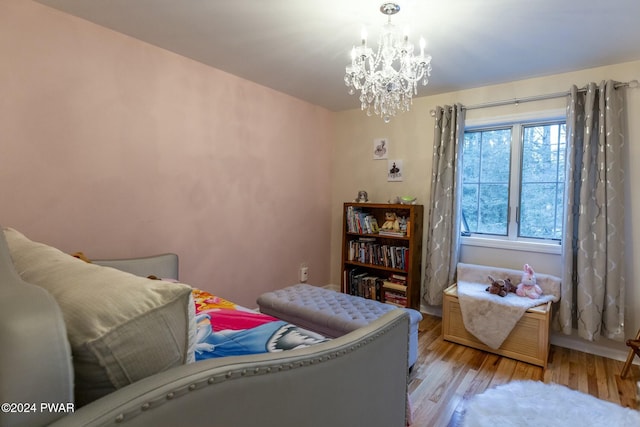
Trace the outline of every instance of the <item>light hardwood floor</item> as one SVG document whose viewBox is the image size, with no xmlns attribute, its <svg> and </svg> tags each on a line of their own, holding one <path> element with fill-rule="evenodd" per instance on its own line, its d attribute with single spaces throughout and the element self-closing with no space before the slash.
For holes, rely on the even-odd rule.
<svg viewBox="0 0 640 427">
<path fill-rule="evenodd" d="M 516 380 L 533 380 L 566 385 L 570 388 L 628 407 L 637 408 L 636 381 L 640 381 L 640 369 L 637 365 L 633 366 L 627 379 L 621 379 L 620 375 L 624 362 L 614 360 L 560 347 L 551 346 L 547 369 L 484 352 L 443 340 L 441 330 L 441 318 L 425 314 L 419 328 L 419 355 L 410 376 L 409 390 L 413 409 L 413 427 L 455 427 L 459 425 L 465 401 L 474 395 L 494 386 Z"/>
</svg>

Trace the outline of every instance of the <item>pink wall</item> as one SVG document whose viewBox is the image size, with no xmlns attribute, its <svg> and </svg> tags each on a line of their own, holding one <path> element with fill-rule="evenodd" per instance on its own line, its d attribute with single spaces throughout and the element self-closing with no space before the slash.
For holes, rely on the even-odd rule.
<svg viewBox="0 0 640 427">
<path fill-rule="evenodd" d="M 325 284 L 329 280 L 331 138 L 334 130 L 331 112 L 30 1 L 0 0 L 0 224 L 16 228 L 30 237 L 69 252 L 82 251 L 89 257 L 128 257 L 168 251 L 181 255 L 181 280 L 254 308 L 259 293 L 296 282 L 300 262 L 310 264 L 310 283 Z"/>
</svg>

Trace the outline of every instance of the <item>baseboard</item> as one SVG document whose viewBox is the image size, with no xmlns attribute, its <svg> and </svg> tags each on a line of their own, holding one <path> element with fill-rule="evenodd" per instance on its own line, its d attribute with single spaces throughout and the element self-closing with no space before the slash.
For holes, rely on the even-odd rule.
<svg viewBox="0 0 640 427">
<path fill-rule="evenodd" d="M 557 346 L 587 353 L 620 361 L 626 361 L 628 353 L 628 347 L 623 343 L 605 339 L 598 342 L 590 342 L 578 337 L 576 331 L 571 335 L 567 335 L 553 331 L 550 336 L 550 343 Z M 639 364 L 640 362 L 636 359 L 633 364 Z"/>
<path fill-rule="evenodd" d="M 550 343 L 557 346 L 587 353 L 620 361 L 626 361 L 628 354 L 628 347 L 622 342 L 618 342 L 606 339 L 603 339 L 598 342 L 592 342 L 586 341 L 578 336 L 576 331 L 571 335 L 566 335 L 559 332 L 552 331 L 550 335 Z M 420 312 L 438 317 L 442 317 L 442 306 L 429 306 L 422 303 Z M 633 364 L 640 365 L 640 358 L 635 358 Z"/>
</svg>

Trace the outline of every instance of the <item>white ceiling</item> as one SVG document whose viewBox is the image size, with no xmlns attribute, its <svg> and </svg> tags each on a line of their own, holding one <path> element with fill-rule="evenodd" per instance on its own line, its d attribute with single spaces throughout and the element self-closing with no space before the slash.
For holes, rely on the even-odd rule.
<svg viewBox="0 0 640 427">
<path fill-rule="evenodd" d="M 343 80 L 351 46 L 358 44 L 362 26 L 367 26 L 370 42 L 377 40 L 377 30 L 387 21 L 379 11 L 382 0 L 37 0 L 42 3 L 236 75 L 335 111 L 359 107 L 357 95 L 349 96 Z M 427 50 L 433 57 L 433 72 L 428 86 L 419 88 L 419 96 L 428 95 L 636 60 L 640 60 L 640 0 L 398 0 L 402 10 L 391 21 L 402 28 L 408 25 L 415 45 L 422 34 L 428 41 Z"/>
</svg>

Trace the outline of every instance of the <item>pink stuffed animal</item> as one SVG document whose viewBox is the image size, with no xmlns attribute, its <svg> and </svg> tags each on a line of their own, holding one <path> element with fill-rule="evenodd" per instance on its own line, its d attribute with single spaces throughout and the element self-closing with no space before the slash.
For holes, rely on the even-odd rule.
<svg viewBox="0 0 640 427">
<path fill-rule="evenodd" d="M 517 285 L 516 294 L 520 296 L 526 296 L 532 299 L 538 299 L 543 293 L 541 288 L 537 285 L 534 271 L 530 265 L 525 264 L 521 283 Z"/>
</svg>

